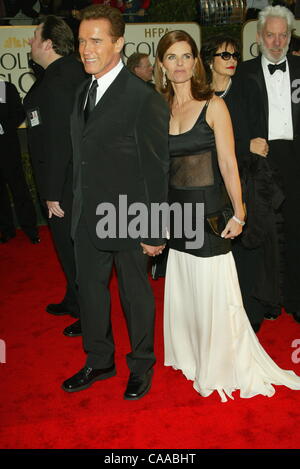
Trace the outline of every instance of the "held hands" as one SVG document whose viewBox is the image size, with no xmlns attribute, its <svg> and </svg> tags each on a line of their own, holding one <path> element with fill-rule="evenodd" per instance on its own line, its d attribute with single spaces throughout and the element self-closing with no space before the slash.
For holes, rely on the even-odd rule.
<svg viewBox="0 0 300 469">
<path fill-rule="evenodd" d="M 269 150 L 269 146 L 267 142 L 264 138 L 259 138 L 259 137 L 250 140 L 250 151 L 263 157 L 267 157 Z"/>
<path fill-rule="evenodd" d="M 228 222 L 226 226 L 221 235 L 222 238 L 229 239 L 227 238 L 233 239 L 239 235 L 241 234 L 244 223 L 243 220 L 241 220 L 236 217 L 232 217 Z"/>
<path fill-rule="evenodd" d="M 61 209 L 60 204 L 59 202 L 55 201 L 46 201 L 46 202 L 48 209 L 48 214 L 49 218 L 52 218 L 52 215 L 54 215 L 60 218 L 64 217 L 64 211 Z"/>
<path fill-rule="evenodd" d="M 155 257 L 157 255 L 161 254 L 165 247 L 165 245 L 155 246 L 147 245 L 143 243 L 140 243 L 141 246 L 143 250 L 143 254 L 146 254 L 151 257 Z"/>
</svg>

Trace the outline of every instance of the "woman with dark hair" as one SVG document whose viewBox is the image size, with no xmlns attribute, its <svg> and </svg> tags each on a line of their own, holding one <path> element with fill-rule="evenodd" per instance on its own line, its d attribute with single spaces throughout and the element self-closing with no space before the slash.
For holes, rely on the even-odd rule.
<svg viewBox="0 0 300 469">
<path fill-rule="evenodd" d="M 230 244 L 241 232 L 244 224 L 244 214 L 238 170 L 234 150 L 234 141 L 230 117 L 226 105 L 222 99 L 214 95 L 207 83 L 205 71 L 194 40 L 184 31 L 173 31 L 166 34 L 158 44 L 155 68 L 156 87 L 169 104 L 171 112 L 169 141 L 171 157 L 169 203 L 181 207 L 182 218 L 192 223 L 196 232 L 204 221 L 204 244 L 198 243 L 190 236 L 175 210 L 170 226 L 169 254 L 166 277 L 164 321 L 165 355 L 165 365 L 181 370 L 188 379 L 193 380 L 195 389 L 204 397 L 217 390 L 223 402 L 232 397 L 232 392 L 239 389 L 241 397 L 251 397 L 258 394 L 270 396 L 275 392 L 271 383 L 284 384 L 293 389 L 300 389 L 300 379 L 293 372 L 280 370 L 261 347 L 252 329 L 244 310 Z M 204 203 L 204 219 L 198 212 L 199 203 Z M 186 212 L 187 205 L 193 209 Z"/>
<path fill-rule="evenodd" d="M 244 156 L 248 153 L 250 147 L 252 152 L 265 157 L 268 151 L 268 146 L 265 139 L 254 139 L 250 140 L 246 126 L 246 122 L 241 114 L 241 108 L 234 85 L 234 76 L 239 61 L 241 57 L 239 43 L 233 38 L 229 36 L 222 35 L 211 38 L 203 44 L 200 53 L 206 73 L 208 83 L 210 84 L 216 95 L 224 99 L 229 110 L 234 125 L 233 126 L 237 156 Z"/>
<path fill-rule="evenodd" d="M 217 95 L 225 100 L 231 116 L 235 140 L 235 149 L 243 185 L 243 194 L 247 209 L 247 223 L 242 235 L 232 244 L 232 250 L 236 264 L 244 306 L 253 328 L 257 333 L 265 316 L 272 315 L 276 316 L 280 311 L 279 250 L 275 226 L 276 222 L 274 209 L 282 200 L 282 195 L 273 182 L 266 158 L 269 149 L 267 141 L 262 138 L 250 139 L 245 117 L 245 113 L 235 87 L 234 76 L 240 57 L 238 41 L 225 35 L 213 37 L 203 44 L 201 51 L 201 55 L 209 82 Z"/>
</svg>

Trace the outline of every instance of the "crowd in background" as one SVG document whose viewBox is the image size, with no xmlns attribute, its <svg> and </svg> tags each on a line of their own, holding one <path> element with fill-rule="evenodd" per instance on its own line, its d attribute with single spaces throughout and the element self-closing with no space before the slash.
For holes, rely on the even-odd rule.
<svg viewBox="0 0 300 469">
<path fill-rule="evenodd" d="M 146 14 L 152 0 L 68 0 L 0 0 L 0 18 L 14 18 L 17 14 L 21 25 L 22 17 L 28 17 L 34 21 L 36 18 L 42 14 L 53 14 L 67 18 L 77 18 L 79 11 L 87 6 L 94 4 L 102 4 L 111 6 L 119 9 L 123 14 L 127 22 L 138 22 L 142 20 Z"/>
<path fill-rule="evenodd" d="M 100 4 L 109 5 L 120 10 L 124 16 L 125 22 L 142 22 L 147 20 L 148 10 L 151 4 L 151 0 L 25 0 L 0 0 L 0 18 L 10 18 L 6 20 L 2 20 L 2 24 L 7 24 L 17 16 L 18 25 L 29 19 L 34 23 L 36 18 L 42 14 L 53 14 L 67 18 L 76 19 L 80 10 L 91 4 Z M 216 15 L 222 16 L 221 20 L 224 24 L 227 20 L 231 23 L 235 8 L 231 7 L 233 2 L 229 2 L 227 7 L 223 1 L 221 6 L 221 2 L 209 2 L 197 0 L 193 0 L 196 5 L 197 15 L 194 19 L 198 21 L 202 24 L 210 23 L 214 24 Z M 239 17 L 243 20 L 256 19 L 258 14 L 261 9 L 268 5 L 280 5 L 285 6 L 293 12 L 296 18 L 300 17 L 300 0 L 246 0 L 239 4 L 240 9 L 244 9 L 243 14 Z"/>
</svg>

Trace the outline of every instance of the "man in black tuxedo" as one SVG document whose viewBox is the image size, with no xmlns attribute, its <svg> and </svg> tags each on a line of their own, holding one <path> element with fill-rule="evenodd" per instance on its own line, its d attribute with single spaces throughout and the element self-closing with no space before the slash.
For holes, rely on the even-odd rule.
<svg viewBox="0 0 300 469">
<path fill-rule="evenodd" d="M 127 363 L 131 372 L 124 398 L 130 400 L 139 399 L 147 393 L 151 386 L 152 370 L 155 360 L 153 345 L 154 321 L 154 301 L 147 273 L 147 256 L 154 256 L 163 251 L 164 241 L 161 235 L 155 239 L 147 236 L 134 239 L 127 234 L 128 222 L 122 235 L 117 225 L 115 234 L 113 225 L 107 237 L 99 232 L 99 227 L 105 220 L 100 204 L 104 203 L 114 208 L 117 220 L 126 219 L 128 207 L 134 203 L 141 203 L 149 211 L 153 202 L 161 203 L 167 200 L 167 182 L 169 161 L 168 150 L 168 127 L 169 115 L 166 103 L 152 88 L 129 72 L 120 60 L 124 41 L 124 21 L 119 10 L 106 6 L 95 5 L 83 10 L 79 33 L 79 48 L 85 70 L 93 77 L 78 91 L 71 120 L 71 127 L 74 155 L 74 198 L 72 231 L 75 241 L 75 245 L 84 347 L 88 355 L 85 367 L 63 383 L 63 389 L 68 392 L 81 391 L 95 382 L 115 375 L 114 346 L 110 316 L 110 297 L 108 284 L 114 262 L 117 270 L 120 294 L 127 321 L 132 351 L 127 356 Z M 127 207 L 119 208 L 120 195 L 127 198 Z"/>
<path fill-rule="evenodd" d="M 282 304 L 288 313 L 292 313 L 296 321 L 300 323 L 300 245 L 299 241 L 300 221 L 298 215 L 300 204 L 300 103 L 299 94 L 300 72 L 300 57 L 286 55 L 290 41 L 293 24 L 294 16 L 287 8 L 279 6 L 274 7 L 268 6 L 260 12 L 257 27 L 257 40 L 261 53 L 259 57 L 245 62 L 240 65 L 235 79 L 240 91 L 251 139 L 259 138 L 264 149 L 266 158 L 272 171 L 275 182 L 282 188 L 285 198 L 280 208 L 283 218 L 283 229 L 285 241 L 285 246 L 283 258 L 284 270 L 282 285 Z M 273 272 L 267 274 L 273 276 Z"/>
<path fill-rule="evenodd" d="M 38 234 L 36 215 L 34 206 L 25 178 L 21 157 L 21 151 L 17 131 L 18 126 L 25 120 L 25 114 L 19 94 L 16 88 L 12 83 L 6 82 L 0 82 L 0 230 L 1 234 L 0 239 L 0 243 L 5 243 L 16 236 L 16 232 L 11 205 L 7 189 L 7 184 L 11 191 L 16 213 L 20 226 L 33 244 L 37 244 L 40 240 Z"/>
<path fill-rule="evenodd" d="M 62 19 L 50 14 L 38 25 L 31 43 L 31 49 L 32 59 L 44 69 L 44 73 L 39 77 L 26 96 L 24 102 L 27 115 L 29 146 L 38 190 L 46 215 L 49 219 L 49 224 L 53 238 L 67 281 L 66 293 L 61 303 L 48 305 L 46 309 L 50 314 L 58 315 L 69 314 L 75 317 L 79 317 L 79 308 L 77 294 L 74 248 L 71 236 L 72 185 L 72 147 L 70 133 L 70 117 L 76 89 L 86 78 L 82 64 L 73 54 L 74 46 L 74 38 L 71 30 Z M 81 334 L 80 321 L 65 329 L 64 334 L 72 336 Z"/>
</svg>

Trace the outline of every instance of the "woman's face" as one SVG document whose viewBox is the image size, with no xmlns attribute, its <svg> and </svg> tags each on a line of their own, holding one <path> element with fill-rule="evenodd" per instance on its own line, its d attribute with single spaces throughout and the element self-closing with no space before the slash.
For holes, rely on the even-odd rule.
<svg viewBox="0 0 300 469">
<path fill-rule="evenodd" d="M 230 57 L 229 60 L 225 60 L 220 56 L 215 56 L 213 59 L 212 66 L 212 70 L 213 74 L 217 74 L 219 75 L 232 77 L 235 73 L 237 65 L 237 58 Z M 234 53 L 236 52 L 233 46 L 230 44 L 226 45 L 225 43 L 217 49 L 216 54 L 218 54 L 224 52 Z"/>
<path fill-rule="evenodd" d="M 166 73 L 167 77 L 171 82 L 175 84 L 182 83 L 189 81 L 192 77 L 195 63 L 195 59 L 192 53 L 191 46 L 185 41 L 181 41 L 174 44 L 165 52 L 162 64 L 161 64 L 163 69 Z"/>
</svg>

